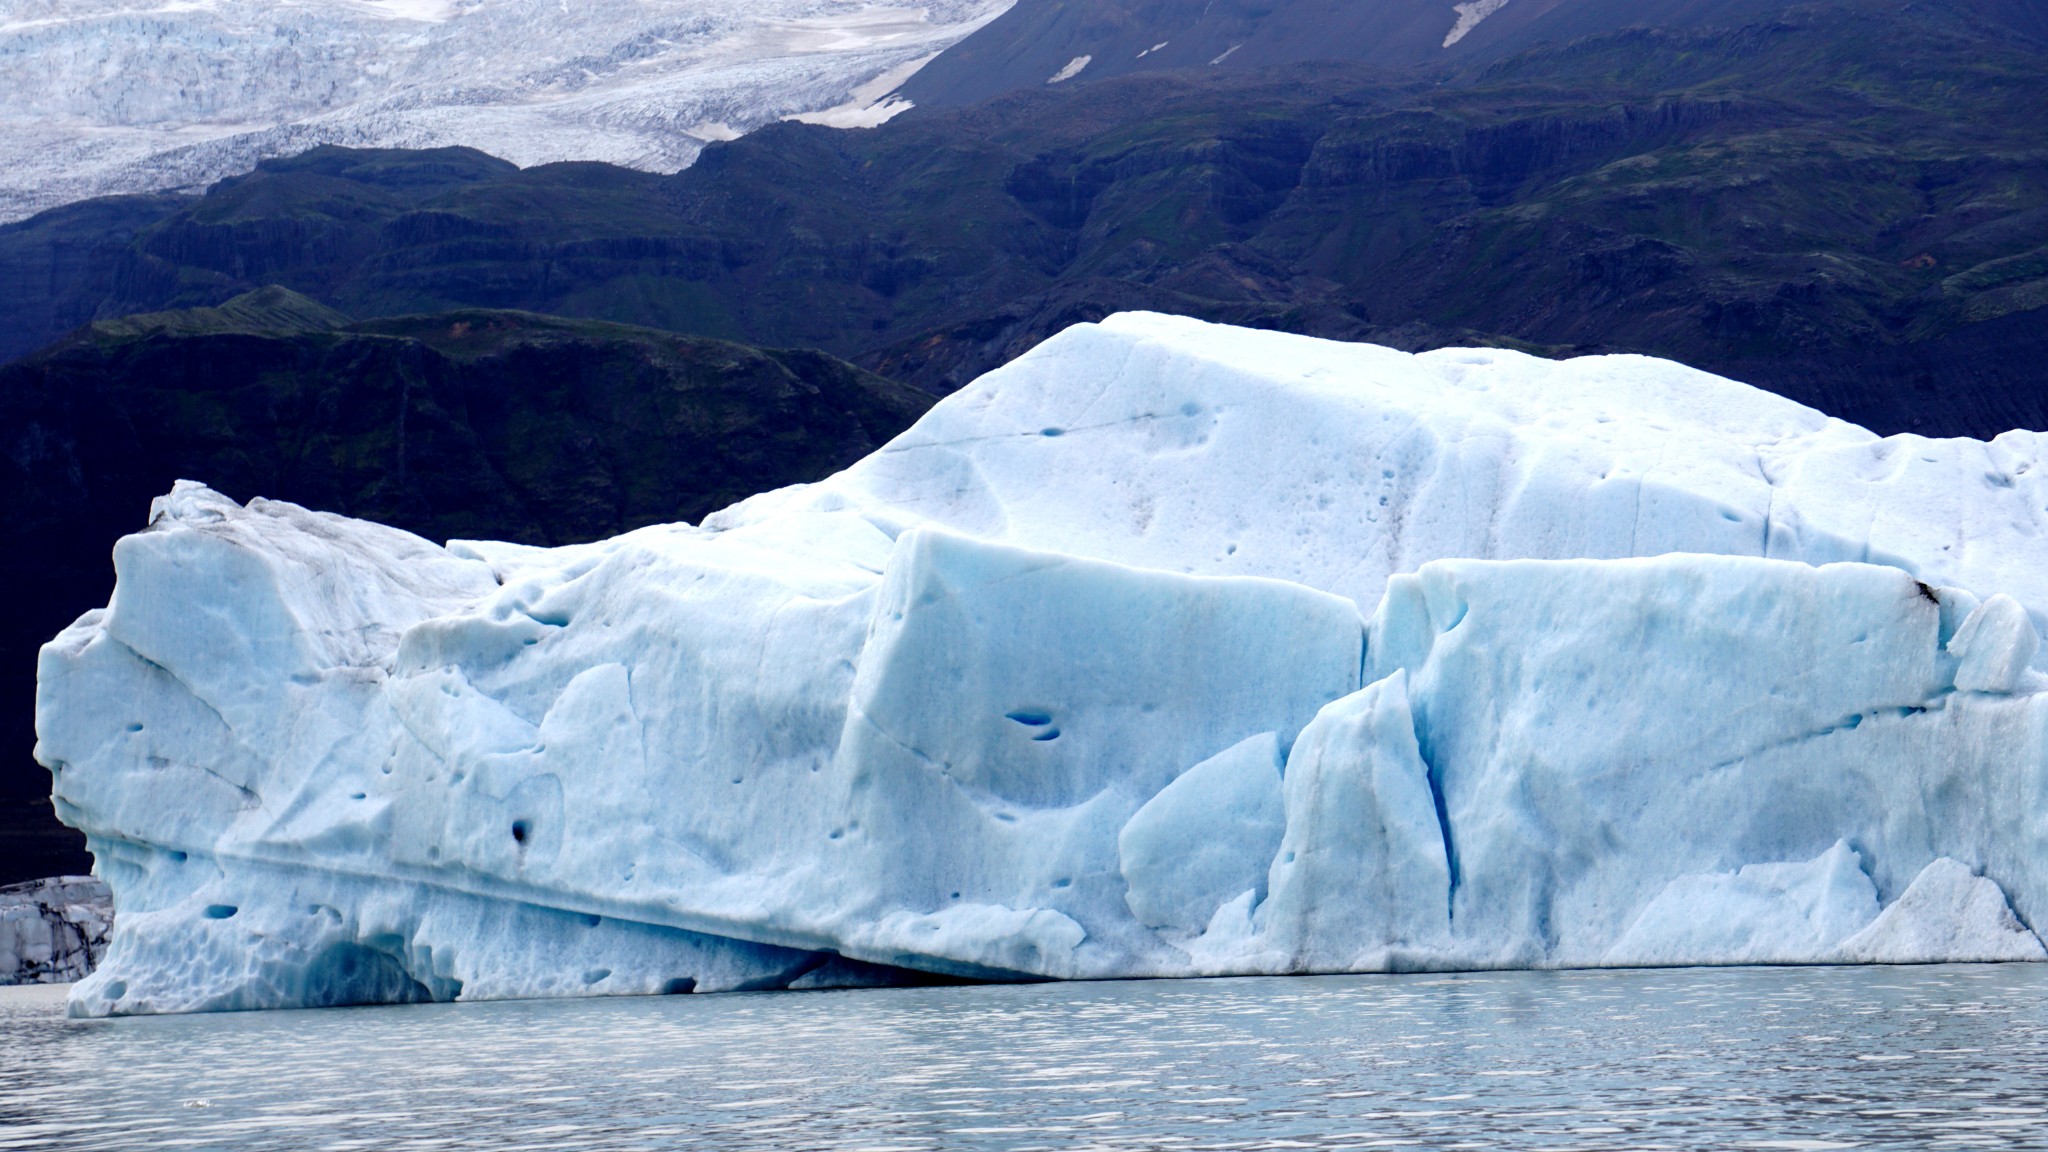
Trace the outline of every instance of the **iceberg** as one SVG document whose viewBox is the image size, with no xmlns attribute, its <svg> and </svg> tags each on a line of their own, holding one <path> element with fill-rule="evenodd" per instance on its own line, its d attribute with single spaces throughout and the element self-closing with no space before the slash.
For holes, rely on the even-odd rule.
<svg viewBox="0 0 2048 1152">
<path fill-rule="evenodd" d="M 705 519 L 565 548 L 422 539 L 375 525 L 181 482 L 115 550 L 116 592 L 42 651 L 37 744 L 61 818 L 85 831 L 119 911 L 104 962 L 71 996 L 80 1016 L 408 1001 L 998 980 L 1677 964 L 1921 962 L 2048 959 L 2032 928 L 2048 908 L 2048 677 L 2035 667 L 2048 588 L 2038 436 L 2015 431 L 1990 442 L 1882 438 L 1777 397 L 1668 362 L 1624 355 L 1553 362 L 1491 349 L 1408 354 L 1137 313 L 1073 328 L 953 396 L 876 454 L 824 481 L 759 495 Z"/>
</svg>

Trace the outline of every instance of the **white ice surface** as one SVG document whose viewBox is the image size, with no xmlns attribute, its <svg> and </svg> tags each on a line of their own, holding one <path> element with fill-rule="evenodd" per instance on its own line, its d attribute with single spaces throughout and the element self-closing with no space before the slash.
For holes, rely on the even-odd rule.
<svg viewBox="0 0 2048 1152">
<path fill-rule="evenodd" d="M 830 985 L 939 975 L 1075 977 L 1575 965 L 2039 958 L 2029 925 L 2048 912 L 2048 724 L 2033 658 L 2048 585 L 2035 434 L 1979 442 L 1885 439 L 1733 382 L 1644 357 L 1549 362 L 1492 350 L 1402 354 L 1134 313 L 1072 329 L 953 397 L 869 459 L 824 482 L 761 495 L 706 519 L 563 549 L 459 541 L 445 549 L 389 529 L 181 484 L 116 551 L 115 597 L 46 646 L 39 675 L 39 748 L 64 818 L 86 830 L 118 901 L 112 950 L 73 1004 L 87 1014 L 399 999 Z"/>
<path fill-rule="evenodd" d="M 471 146 L 524 165 L 564 160 L 598 160 L 671 172 L 692 163 L 703 143 L 805 113 L 838 127 L 869 127 L 908 105 L 865 90 L 885 78 L 893 89 L 912 69 L 1007 9 L 1011 0 L 939 0 L 913 5 L 837 0 L 426 0 L 280 2 L 276 0 L 21 0 L 0 7 L 0 223 L 89 196 L 167 189 L 197 189 L 262 160 L 326 144 L 371 147 Z"/>
</svg>

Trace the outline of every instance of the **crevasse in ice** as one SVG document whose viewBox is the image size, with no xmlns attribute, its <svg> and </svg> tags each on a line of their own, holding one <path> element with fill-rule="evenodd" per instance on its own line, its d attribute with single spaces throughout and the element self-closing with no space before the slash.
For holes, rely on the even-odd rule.
<svg viewBox="0 0 2048 1152">
<path fill-rule="evenodd" d="M 37 724 L 60 815 L 87 832 L 119 911 L 109 955 L 72 998 L 83 1015 L 407 1000 L 831 986 L 950 976 L 1005 979 L 1612 965 L 2044 959 L 2031 925 L 2048 909 L 2048 680 L 2033 668 L 2048 591 L 2040 437 L 1883 439 L 1772 395 L 1667 362 L 1624 356 L 1551 362 L 1490 349 L 1405 354 L 1132 313 L 1074 328 L 943 402 L 906 434 L 837 477 L 752 498 L 705 520 L 557 550 L 459 540 L 444 547 L 379 526 L 181 483 L 116 550 L 116 594 L 44 648 Z"/>
</svg>

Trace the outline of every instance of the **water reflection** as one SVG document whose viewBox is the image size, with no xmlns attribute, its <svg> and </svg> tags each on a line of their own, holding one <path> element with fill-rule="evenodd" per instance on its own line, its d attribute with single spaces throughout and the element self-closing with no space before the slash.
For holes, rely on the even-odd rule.
<svg viewBox="0 0 2048 1152">
<path fill-rule="evenodd" d="M 82 1022 L 61 1018 L 61 1001 L 45 992 L 0 989 L 0 1148 L 1123 1149 L 1350 1148 L 1892 1148 L 2048 1146 L 2041 1089 L 2048 1084 L 2048 964 L 1922 968 L 1690 970 L 1103 983 L 423 1006 Z"/>
</svg>

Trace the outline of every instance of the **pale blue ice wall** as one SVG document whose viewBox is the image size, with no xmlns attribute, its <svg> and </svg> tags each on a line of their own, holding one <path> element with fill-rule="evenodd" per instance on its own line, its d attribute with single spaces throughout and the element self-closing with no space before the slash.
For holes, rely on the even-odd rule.
<svg viewBox="0 0 2048 1152">
<path fill-rule="evenodd" d="M 118 591 L 44 650 L 38 728 L 62 815 L 89 833 L 121 911 L 107 964 L 73 999 L 81 1013 L 878 982 L 925 972 L 1063 977 L 1512 965 L 2037 957 L 2037 915 L 2041 763 L 2033 621 L 2047 600 L 2031 434 L 1986 443 L 1877 438 L 1744 386 L 1641 357 L 1551 363 L 1498 352 L 1403 354 L 1142 315 L 1074 329 L 943 403 L 906 435 L 837 478 L 755 498 L 707 520 L 554 551 L 466 542 L 446 549 L 379 527 L 181 485 L 117 551 Z M 1753 557 L 1889 560 L 1821 568 Z"/>
</svg>

